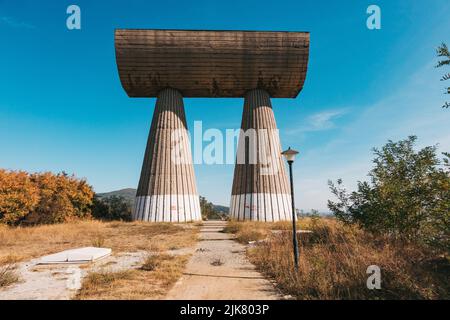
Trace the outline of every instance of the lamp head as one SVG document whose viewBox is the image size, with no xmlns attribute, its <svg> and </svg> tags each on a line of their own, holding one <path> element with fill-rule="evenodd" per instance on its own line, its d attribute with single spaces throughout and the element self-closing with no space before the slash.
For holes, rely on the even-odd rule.
<svg viewBox="0 0 450 320">
<path fill-rule="evenodd" d="M 295 158 L 295 157 L 299 152 L 295 150 L 294 150 L 289 147 L 288 149 L 282 152 L 282 155 L 286 158 L 287 162 L 294 162 Z"/>
</svg>

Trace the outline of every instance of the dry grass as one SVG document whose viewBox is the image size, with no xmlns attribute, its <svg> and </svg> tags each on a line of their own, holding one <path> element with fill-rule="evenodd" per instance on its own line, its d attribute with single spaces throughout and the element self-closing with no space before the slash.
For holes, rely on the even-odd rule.
<svg viewBox="0 0 450 320">
<path fill-rule="evenodd" d="M 19 277 L 16 271 L 16 269 L 15 265 L 7 264 L 9 265 L 6 265 L 0 266 L 0 288 L 5 287 L 6 287 L 19 281 Z"/>
<path fill-rule="evenodd" d="M 150 254 L 146 259 L 141 267 L 142 270 L 149 271 L 154 271 L 158 269 L 164 262 L 174 260 L 174 256 L 166 254 Z"/>
<path fill-rule="evenodd" d="M 188 255 L 179 256 L 175 256 L 164 254 L 155 254 L 147 257 L 140 269 L 136 269 L 114 272 L 100 272 L 90 273 L 83 281 L 82 287 L 76 298 L 82 300 L 134 300 L 157 299 L 161 299 L 182 274 L 189 257 Z"/>
<path fill-rule="evenodd" d="M 345 226 L 332 219 L 301 220 L 299 224 L 304 228 L 312 230 L 312 234 L 302 234 L 300 244 L 300 264 L 298 273 L 294 272 L 291 233 L 272 234 L 269 230 L 281 227 L 274 224 L 242 223 L 231 222 L 230 226 L 241 241 L 248 241 L 252 231 L 256 236 L 253 240 L 269 237 L 270 241 L 261 242 L 255 247 L 248 250 L 248 256 L 260 271 L 275 280 L 282 291 L 299 299 L 450 299 L 450 264 L 448 258 L 416 245 L 401 243 L 385 238 L 375 237 L 355 227 Z M 378 265 L 381 269 L 381 290 L 369 290 L 366 285 L 367 277 L 366 270 L 369 265 Z"/>
<path fill-rule="evenodd" d="M 12 227 L 0 226 L 0 286 L 5 286 L 17 281 L 17 277 L 14 270 L 9 266 L 18 262 L 72 248 L 88 246 L 112 247 L 113 253 L 144 251 L 154 253 L 146 259 L 141 269 L 132 269 L 115 272 L 97 272 L 89 273 L 83 281 L 82 287 L 76 299 L 155 299 L 163 297 L 171 286 L 181 275 L 189 256 L 179 256 L 175 257 L 159 253 L 167 250 L 191 247 L 196 243 L 198 230 L 193 224 L 182 224 L 125 222 L 77 221 L 69 223 L 28 227 Z"/>
<path fill-rule="evenodd" d="M 29 227 L 8 227 L 0 224 L 0 265 L 14 263 L 72 248 L 87 246 L 103 246 L 112 248 L 113 252 L 132 252 L 141 250 L 148 251 L 160 251 L 175 247 L 180 248 L 191 246 L 196 242 L 198 229 L 188 224 L 179 225 L 164 223 L 120 222 L 104 222 L 92 220 L 94 221 L 82 221 L 60 224 Z"/>
<path fill-rule="evenodd" d="M 262 240 L 268 237 L 272 234 L 272 230 L 292 230 L 292 223 L 287 221 L 282 221 L 273 223 L 259 222 L 245 222 L 229 221 L 227 225 L 224 229 L 224 232 L 236 234 L 236 240 L 241 243 L 246 244 L 250 241 Z M 297 222 L 297 228 L 302 229 L 308 228 L 313 220 L 312 221 L 309 217 Z"/>
</svg>

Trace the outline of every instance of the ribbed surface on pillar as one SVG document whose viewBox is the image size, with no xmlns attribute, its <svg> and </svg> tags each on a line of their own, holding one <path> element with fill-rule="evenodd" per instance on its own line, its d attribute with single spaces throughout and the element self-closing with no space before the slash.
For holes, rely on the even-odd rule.
<svg viewBox="0 0 450 320">
<path fill-rule="evenodd" d="M 269 95 L 266 91 L 258 88 L 247 93 L 245 97 L 244 108 L 241 127 L 243 130 L 240 135 L 232 191 L 230 210 L 231 217 L 238 220 L 276 221 L 292 219 L 290 192 L 284 164 L 281 154 L 281 146 Z M 251 135 L 252 131 L 256 134 L 252 140 Z"/>
<path fill-rule="evenodd" d="M 184 222 L 194 220 L 201 220 L 200 204 L 196 186 L 189 140 L 182 96 L 177 90 L 169 88 L 161 91 L 158 95 L 144 158 L 133 215 L 134 220 L 162 222 Z"/>
</svg>

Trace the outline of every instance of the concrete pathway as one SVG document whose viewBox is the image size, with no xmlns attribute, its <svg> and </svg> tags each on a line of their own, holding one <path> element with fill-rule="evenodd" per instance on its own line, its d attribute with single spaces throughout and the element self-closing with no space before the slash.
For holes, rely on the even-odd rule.
<svg viewBox="0 0 450 320">
<path fill-rule="evenodd" d="M 200 232 L 200 240 L 197 245 L 196 250 L 187 265 L 183 275 L 169 292 L 166 297 L 167 300 L 211 300 L 215 299 L 222 300 L 264 300 L 274 300 L 283 298 L 277 292 L 271 282 L 265 279 L 246 258 L 245 247 L 233 240 L 233 235 L 221 232 L 226 225 L 224 221 L 205 221 Z"/>
</svg>

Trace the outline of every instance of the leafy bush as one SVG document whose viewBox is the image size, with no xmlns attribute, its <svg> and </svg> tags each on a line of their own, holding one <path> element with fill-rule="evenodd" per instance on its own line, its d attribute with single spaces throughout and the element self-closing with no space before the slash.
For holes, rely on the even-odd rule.
<svg viewBox="0 0 450 320">
<path fill-rule="evenodd" d="M 0 168 L 0 223 L 13 224 L 24 219 L 37 205 L 39 201 L 38 189 L 34 182 L 31 179 L 28 173 L 21 171 L 7 171 Z"/>
<path fill-rule="evenodd" d="M 369 172 L 370 182 L 358 182 L 357 191 L 349 193 L 342 187 L 342 181 L 338 179 L 337 184 L 329 182 L 332 193 L 338 198 L 337 202 L 328 201 L 328 206 L 338 219 L 346 223 L 356 223 L 373 233 L 390 235 L 398 239 L 420 242 L 439 248 L 448 250 L 450 246 L 450 191 L 449 154 L 444 154 L 445 158 L 441 160 L 436 157 L 436 146 L 429 146 L 415 152 L 413 147 L 417 138 L 412 136 L 405 140 L 397 142 L 390 141 L 379 150 L 373 149 L 376 157 L 373 161 L 376 166 Z"/>
<path fill-rule="evenodd" d="M 26 219 L 25 222 L 33 224 L 48 223 L 59 223 L 67 221 L 74 218 L 85 218 L 90 216 L 92 200 L 94 194 L 92 188 L 83 180 L 78 179 L 63 172 L 57 175 L 47 172 L 40 174 L 32 174 L 31 178 L 35 183 L 39 190 L 40 201 L 35 209 Z"/>
<path fill-rule="evenodd" d="M 439 61 L 438 60 L 438 64 L 436 66 L 437 68 L 450 65 L 450 53 L 448 48 L 446 44 L 442 43 L 437 49 L 437 56 L 444 59 Z M 450 73 L 447 73 L 442 76 L 441 81 L 445 81 L 450 80 Z M 444 108 L 448 108 L 450 107 L 450 103 L 446 101 L 442 107 Z M 445 88 L 447 89 L 446 94 L 450 94 L 450 87 Z"/>
<path fill-rule="evenodd" d="M 210 202 L 204 197 L 200 196 L 199 198 L 200 202 L 200 207 L 202 215 L 202 219 L 206 220 L 211 219 L 220 219 L 224 217 L 224 215 L 220 213 L 215 209 L 214 205 Z"/>
<path fill-rule="evenodd" d="M 131 221 L 131 215 L 132 209 L 130 205 L 125 198 L 118 196 L 113 196 L 105 198 L 101 198 L 97 196 L 95 196 L 93 201 L 92 212 L 93 217 L 98 219 L 109 220 L 114 220 Z"/>
<path fill-rule="evenodd" d="M 58 223 L 77 218 L 83 218 L 90 217 L 92 201 L 94 193 L 92 189 L 85 180 L 70 176 L 65 173 L 54 174 L 49 172 L 31 174 L 21 171 L 12 171 L 0 170 L 0 222 L 11 225 L 24 224 Z"/>
</svg>

